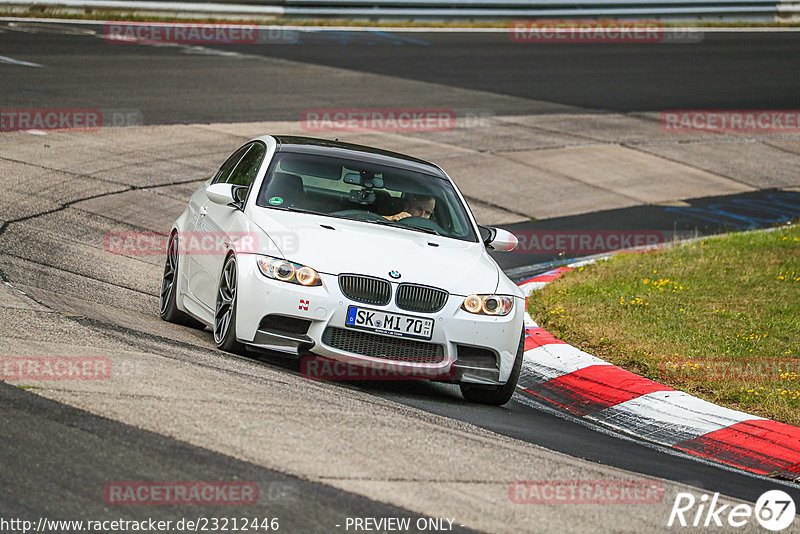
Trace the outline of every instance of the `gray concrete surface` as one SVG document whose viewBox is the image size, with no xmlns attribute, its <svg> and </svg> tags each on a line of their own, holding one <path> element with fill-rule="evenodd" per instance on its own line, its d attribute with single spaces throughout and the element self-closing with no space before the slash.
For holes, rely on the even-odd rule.
<svg viewBox="0 0 800 534">
<path fill-rule="evenodd" d="M 62 202 L 61 184 L 71 176 L 84 197 L 128 188 L 189 182 L 180 189 L 183 196 L 195 186 L 190 182 L 209 176 L 231 151 L 249 138 L 266 133 L 276 133 L 332 137 L 412 154 L 438 163 L 456 180 L 482 224 L 514 223 L 529 218 L 548 218 L 650 203 L 663 203 L 705 196 L 737 193 L 772 187 L 787 188 L 800 186 L 800 134 L 776 136 L 767 134 L 740 136 L 707 133 L 674 135 L 664 132 L 656 121 L 633 114 L 562 115 L 485 117 L 478 126 L 461 117 L 453 131 L 424 133 L 344 132 L 310 132 L 298 121 L 107 128 L 98 133 L 52 132 L 45 136 L 23 133 L 3 134 L 5 142 L 0 155 L 4 176 L 15 177 L 10 186 L 14 198 L 36 189 L 36 173 L 44 168 L 50 170 L 48 191 L 35 197 L 35 203 Z M 1 217 L 15 218 L 29 213 L 28 201 L 20 197 Z M 179 204 L 184 197 L 164 190 L 158 193 L 173 195 Z M 165 145 L 164 138 L 179 140 Z"/>
</svg>

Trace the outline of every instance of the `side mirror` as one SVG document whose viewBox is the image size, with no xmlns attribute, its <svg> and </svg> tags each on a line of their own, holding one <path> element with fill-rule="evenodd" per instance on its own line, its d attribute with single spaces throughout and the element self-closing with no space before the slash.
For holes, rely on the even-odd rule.
<svg viewBox="0 0 800 534">
<path fill-rule="evenodd" d="M 217 204 L 223 205 L 227 205 L 237 200 L 234 196 L 233 191 L 233 187 L 231 184 L 223 183 L 216 183 L 206 187 L 205 192 L 208 199 Z"/>
<path fill-rule="evenodd" d="M 506 252 L 514 250 L 518 244 L 518 240 L 514 234 L 505 230 L 499 228 L 479 226 L 481 236 L 486 247 L 499 252 Z"/>
</svg>

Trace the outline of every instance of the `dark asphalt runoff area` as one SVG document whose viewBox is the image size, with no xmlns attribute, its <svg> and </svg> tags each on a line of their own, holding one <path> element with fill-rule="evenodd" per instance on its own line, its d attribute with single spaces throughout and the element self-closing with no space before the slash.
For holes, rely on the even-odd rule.
<svg viewBox="0 0 800 534">
<path fill-rule="evenodd" d="M 103 39 L 103 24 L 67 26 L 19 22 L 0 28 L 0 55 L 42 65 L 39 69 L 0 64 L 0 93 L 3 107 L 35 107 L 132 108 L 140 111 L 145 124 L 282 120 L 299 120 L 302 110 L 315 107 L 433 107 L 451 103 L 436 91 L 423 92 L 397 84 L 395 78 L 431 83 L 484 93 L 461 103 L 461 107 L 500 115 L 547 113 L 556 105 L 595 111 L 658 111 L 668 109 L 796 109 L 800 104 L 800 70 L 797 63 L 800 33 L 706 33 L 698 43 L 542 44 L 512 42 L 507 33 L 476 33 L 296 32 L 263 44 L 236 44 L 174 47 L 111 43 Z M 334 72 L 313 67 L 336 67 L 393 78 L 345 81 Z M 275 65 L 280 59 L 294 62 Z"/>
<path fill-rule="evenodd" d="M 437 106 L 443 103 L 441 94 L 405 93 L 393 80 L 399 78 L 482 92 L 463 107 L 489 110 L 496 115 L 548 113 L 555 104 L 588 111 L 656 111 L 667 109 L 797 109 L 800 105 L 799 33 L 708 33 L 697 43 L 604 45 L 512 43 L 506 33 L 423 33 L 300 32 L 294 43 L 187 47 L 179 53 L 172 47 L 111 44 L 81 30 L 86 27 L 102 33 L 102 27 L 18 24 L 13 31 L 0 22 L 0 55 L 42 66 L 28 67 L 0 63 L 0 107 L 136 109 L 146 124 L 295 120 L 309 107 L 362 106 Z M 161 517 L 220 514 L 220 510 L 160 508 L 110 507 L 103 501 L 103 484 L 113 480 L 257 480 L 272 497 L 247 513 L 282 517 L 288 532 L 324 532 L 347 516 L 418 517 L 412 513 L 326 486 L 305 481 L 68 407 L 0 383 L 0 515 L 50 518 Z M 462 421 L 569 455 L 750 500 L 777 486 L 800 500 L 800 491 L 772 481 L 694 460 L 594 429 L 518 398 L 500 409 L 466 404 L 452 386 L 428 383 L 348 385 L 391 400 Z M 700 199 L 678 209 L 649 206 L 508 226 L 515 231 L 559 229 L 642 229 L 706 233 L 747 227 L 747 216 L 758 226 L 784 222 L 798 201 L 791 193 L 767 191 L 734 197 Z M 320 66 L 388 76 L 364 86 L 324 74 Z M 503 266 L 509 269 L 560 258 L 545 254 L 511 254 Z M 298 372 L 292 363 L 269 360 L 263 364 Z M 268 76 L 262 61 L 281 66 L 280 75 Z M 723 206 L 755 210 L 744 215 Z M 269 487 L 288 488 L 285 492 L 269 493 Z"/>
<path fill-rule="evenodd" d="M 631 111 L 658 111 L 664 109 L 783 109 L 797 107 L 799 98 L 796 91 L 800 78 L 796 62 L 800 33 L 777 34 L 706 33 L 699 42 L 602 44 L 590 43 L 514 42 L 507 33 L 487 33 L 397 34 L 382 38 L 342 32 L 338 40 L 324 35 L 299 35 L 299 45 L 276 47 L 268 51 L 253 47 L 242 47 L 249 52 L 298 61 L 387 75 L 596 110 Z M 510 113 L 519 113 L 525 110 L 511 109 Z M 359 48 L 353 54 L 348 47 Z"/>
<path fill-rule="evenodd" d="M 579 247 L 559 249 L 553 245 L 543 246 L 556 241 L 547 241 L 547 237 L 559 236 L 569 246 L 569 239 L 584 234 L 603 237 L 612 236 L 617 239 L 608 242 L 618 248 L 667 244 L 672 241 L 727 232 L 767 228 L 800 219 L 800 192 L 781 190 L 765 189 L 754 192 L 692 199 L 680 205 L 665 206 L 652 204 L 511 224 L 501 226 L 518 236 L 519 246 L 510 253 L 492 253 L 493 257 L 515 281 L 520 281 L 574 258 L 611 252 L 616 249 L 601 246 L 583 249 Z"/>
</svg>

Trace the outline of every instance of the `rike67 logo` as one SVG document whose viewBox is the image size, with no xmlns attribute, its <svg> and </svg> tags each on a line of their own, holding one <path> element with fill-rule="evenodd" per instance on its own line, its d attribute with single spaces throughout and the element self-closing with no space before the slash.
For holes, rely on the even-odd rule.
<svg viewBox="0 0 800 534">
<path fill-rule="evenodd" d="M 772 531 L 782 531 L 792 524 L 796 513 L 795 503 L 790 495 L 780 490 L 770 490 L 760 496 L 754 506 L 749 504 L 742 504 L 732 505 L 719 503 L 719 493 L 715 493 L 711 496 L 704 494 L 698 499 L 690 493 L 678 493 L 667 523 L 668 527 L 680 525 L 682 527 L 721 527 L 725 526 L 740 527 L 753 523 L 753 518 L 762 528 Z"/>
</svg>

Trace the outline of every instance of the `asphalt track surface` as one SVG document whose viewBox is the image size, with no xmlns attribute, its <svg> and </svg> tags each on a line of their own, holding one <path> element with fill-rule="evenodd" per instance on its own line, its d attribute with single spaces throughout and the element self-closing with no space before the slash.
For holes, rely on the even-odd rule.
<svg viewBox="0 0 800 534">
<path fill-rule="evenodd" d="M 439 94 L 401 94 L 388 78 L 384 86 L 372 84 L 358 93 L 358 83 L 303 79 L 304 70 L 293 66 L 282 71 L 280 79 L 259 77 L 250 67 L 253 56 L 340 67 L 486 92 L 486 100 L 469 102 L 463 107 L 488 109 L 495 113 L 541 113 L 566 107 L 648 111 L 672 108 L 796 109 L 800 72 L 797 66 L 798 34 L 708 34 L 699 44 L 607 45 L 513 45 L 505 34 L 413 34 L 413 39 L 343 33 L 334 37 L 312 35 L 293 45 L 228 46 L 210 48 L 247 55 L 224 63 L 208 51 L 107 44 L 97 38 L 57 27 L 28 25 L 26 30 L 0 32 L 0 55 L 42 64 L 43 68 L 1 66 L 0 87 L 4 107 L 57 107 L 130 108 L 140 110 L 146 124 L 186 122 L 295 119 L 312 104 L 330 106 L 438 106 L 449 102 Z M 86 486 L 73 487 L 76 478 L 100 482 L 148 472 L 176 480 L 219 476 L 285 482 L 287 476 L 67 407 L 2 385 L 2 455 L 4 459 L 0 512 L 59 513 L 66 509 L 51 501 L 54 493 L 63 492 L 79 511 Z M 590 428 L 544 408 L 537 409 L 530 399 L 516 398 L 502 411 L 462 403 L 456 389 L 437 383 L 347 385 L 383 398 L 449 417 L 579 458 L 684 483 L 752 501 L 766 490 L 776 487 L 776 482 L 707 464 Z M 344 492 L 309 483 L 302 490 L 312 497 L 301 504 L 279 501 L 300 530 L 319 528 L 321 523 L 303 523 L 307 510 L 321 511 L 320 522 L 347 515 L 414 515 Z M 264 364 L 294 374 L 298 369 L 283 360 L 267 359 Z M 37 464 L 33 473 L 25 459 L 52 455 L 52 463 Z M 602 214 L 580 222 L 583 227 L 602 228 Z M 800 491 L 779 486 L 798 500 Z M 57 450 L 41 445 L 57 440 Z M 68 473 L 63 467 L 79 458 Z M 131 471 L 119 471 L 123 462 Z M 605 214 L 607 221 L 619 214 Z"/>
</svg>

